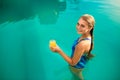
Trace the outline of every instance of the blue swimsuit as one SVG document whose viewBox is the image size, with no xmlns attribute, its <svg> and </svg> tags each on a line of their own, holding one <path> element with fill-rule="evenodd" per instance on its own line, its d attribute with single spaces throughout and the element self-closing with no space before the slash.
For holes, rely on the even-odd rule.
<svg viewBox="0 0 120 80">
<path fill-rule="evenodd" d="M 84 54 L 81 56 L 81 58 L 78 63 L 74 66 L 72 67 L 79 68 L 84 68 L 86 63 L 88 62 L 86 61 L 88 61 L 86 57 L 88 55 Z M 85 38 L 80 40 L 79 42 L 78 40 L 80 39 L 78 38 L 79 39 L 75 40 L 73 45 L 72 48 L 72 53 L 71 58 L 72 58 L 74 53 L 75 47 L 78 43 L 83 40 L 91 40 L 89 38 Z"/>
</svg>

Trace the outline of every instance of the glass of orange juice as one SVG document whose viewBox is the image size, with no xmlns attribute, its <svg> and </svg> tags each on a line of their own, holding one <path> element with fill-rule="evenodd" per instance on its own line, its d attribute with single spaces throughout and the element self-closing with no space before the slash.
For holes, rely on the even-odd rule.
<svg viewBox="0 0 120 80">
<path fill-rule="evenodd" d="M 50 40 L 49 45 L 51 47 L 56 47 L 56 41 L 54 40 Z"/>
</svg>

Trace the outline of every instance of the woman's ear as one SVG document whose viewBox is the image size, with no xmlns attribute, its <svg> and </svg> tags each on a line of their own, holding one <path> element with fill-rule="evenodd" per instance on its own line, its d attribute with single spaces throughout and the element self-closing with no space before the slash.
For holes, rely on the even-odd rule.
<svg viewBox="0 0 120 80">
<path fill-rule="evenodd" d="M 89 27 L 87 31 L 85 32 L 90 32 L 92 28 L 93 27 Z"/>
<path fill-rule="evenodd" d="M 93 27 L 90 27 L 89 30 L 90 32 Z"/>
</svg>

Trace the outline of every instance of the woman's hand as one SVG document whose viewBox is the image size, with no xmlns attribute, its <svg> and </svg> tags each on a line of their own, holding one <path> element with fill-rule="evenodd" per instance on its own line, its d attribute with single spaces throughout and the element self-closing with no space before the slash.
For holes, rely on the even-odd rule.
<svg viewBox="0 0 120 80">
<path fill-rule="evenodd" d="M 50 49 L 51 51 L 59 53 L 61 51 L 60 47 L 56 44 L 56 46 L 55 47 L 51 46 L 50 45 Z"/>
</svg>

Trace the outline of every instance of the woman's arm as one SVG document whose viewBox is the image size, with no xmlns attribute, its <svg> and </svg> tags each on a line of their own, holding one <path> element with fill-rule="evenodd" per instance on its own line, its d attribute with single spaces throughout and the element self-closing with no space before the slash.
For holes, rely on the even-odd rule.
<svg viewBox="0 0 120 80">
<path fill-rule="evenodd" d="M 50 47 L 50 49 L 54 52 L 56 52 L 60 54 L 69 64 L 73 66 L 76 65 L 83 54 L 85 50 L 86 45 L 84 41 L 82 41 L 77 45 L 76 45 L 73 57 L 71 58 L 64 53 L 59 47 L 59 46 L 54 47 Z"/>
</svg>

